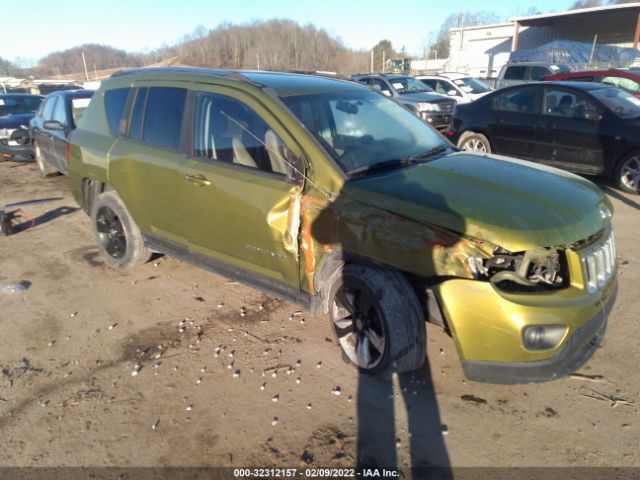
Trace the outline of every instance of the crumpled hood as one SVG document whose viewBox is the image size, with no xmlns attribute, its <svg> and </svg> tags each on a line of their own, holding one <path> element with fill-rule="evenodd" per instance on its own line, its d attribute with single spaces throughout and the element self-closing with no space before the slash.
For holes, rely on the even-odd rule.
<svg viewBox="0 0 640 480">
<path fill-rule="evenodd" d="M 498 245 L 512 252 L 516 252 L 538 247 L 563 245 L 587 238 L 607 225 L 612 211 L 612 205 L 596 185 L 574 174 L 530 162 L 495 156 L 485 156 L 459 152 L 425 163 L 347 182 L 342 193 L 361 203 L 379 208 L 427 225 L 435 225 Z"/>
<path fill-rule="evenodd" d="M 24 113 L 22 114 L 11 114 L 3 116 L 0 116 L 0 129 L 13 129 L 17 128 L 21 125 L 26 125 L 28 126 L 30 119 L 34 117 L 35 113 Z"/>
</svg>

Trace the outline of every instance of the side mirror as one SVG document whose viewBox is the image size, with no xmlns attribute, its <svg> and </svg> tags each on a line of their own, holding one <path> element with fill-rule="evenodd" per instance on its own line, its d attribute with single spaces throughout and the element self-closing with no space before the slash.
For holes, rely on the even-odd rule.
<svg viewBox="0 0 640 480">
<path fill-rule="evenodd" d="M 392 91 L 384 89 L 386 90 L 381 90 L 381 93 L 386 96 L 389 97 L 393 96 L 391 92 Z"/>
<path fill-rule="evenodd" d="M 43 127 L 48 130 L 54 130 L 63 131 L 66 129 L 65 128 L 59 121 L 55 120 L 48 120 L 50 121 L 46 121 L 43 123 Z"/>
<path fill-rule="evenodd" d="M 284 148 L 284 154 L 285 158 L 288 164 L 287 171 L 286 175 L 288 180 L 293 182 L 296 184 L 301 184 L 303 179 L 303 175 L 306 169 L 305 166 L 305 162 L 304 158 L 300 159 L 295 156 L 288 148 Z"/>
<path fill-rule="evenodd" d="M 447 93 L 448 96 L 457 96 L 458 94 L 458 92 L 457 91 L 452 89 L 453 90 L 449 90 Z"/>
</svg>

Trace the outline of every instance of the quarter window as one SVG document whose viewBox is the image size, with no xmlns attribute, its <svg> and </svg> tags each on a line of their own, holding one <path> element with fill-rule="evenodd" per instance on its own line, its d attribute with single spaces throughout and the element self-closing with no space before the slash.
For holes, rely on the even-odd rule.
<svg viewBox="0 0 640 480">
<path fill-rule="evenodd" d="M 179 150 L 180 146 L 180 138 L 184 108 L 187 93 L 186 89 L 169 87 L 150 87 L 145 110 L 143 129 L 143 141 L 159 147 L 163 147 L 175 150 Z"/>
<path fill-rule="evenodd" d="M 107 91 L 105 94 L 105 110 L 109 126 L 111 131 L 114 136 L 119 136 L 120 128 L 120 124 L 124 113 L 126 102 L 129 92 L 129 88 L 120 88 Z"/>
<path fill-rule="evenodd" d="M 197 99 L 194 139 L 194 155 L 210 159 L 239 165 L 272 173 L 285 174 L 291 157 L 287 152 L 283 142 L 267 124 L 251 109 L 241 102 L 235 99 L 219 95 L 199 93 Z"/>
</svg>

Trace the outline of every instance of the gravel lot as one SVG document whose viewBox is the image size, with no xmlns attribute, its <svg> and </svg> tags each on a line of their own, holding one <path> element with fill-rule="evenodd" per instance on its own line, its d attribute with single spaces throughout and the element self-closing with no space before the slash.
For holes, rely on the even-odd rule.
<svg viewBox="0 0 640 480">
<path fill-rule="evenodd" d="M 396 463 L 399 467 L 434 465 L 461 467 L 609 466 L 640 467 L 640 375 L 638 303 L 640 296 L 640 199 L 603 186 L 616 207 L 614 220 L 619 266 L 619 294 L 602 347 L 580 373 L 586 377 L 571 377 L 539 385 L 511 386 L 481 384 L 464 380 L 452 340 L 437 328 L 428 325 L 428 368 L 388 383 L 361 377 L 342 361 L 326 318 L 311 318 L 297 307 L 166 256 L 127 273 L 106 267 L 96 249 L 87 216 L 76 207 L 64 177 L 40 179 L 35 164 L 20 165 L 0 162 L 0 208 L 8 203 L 47 198 L 58 200 L 21 207 L 25 216 L 39 219 L 35 227 L 0 240 L 0 285 L 30 282 L 26 293 L 0 294 L 0 466 L 290 466 L 354 466 L 358 449 L 383 463 Z"/>
</svg>

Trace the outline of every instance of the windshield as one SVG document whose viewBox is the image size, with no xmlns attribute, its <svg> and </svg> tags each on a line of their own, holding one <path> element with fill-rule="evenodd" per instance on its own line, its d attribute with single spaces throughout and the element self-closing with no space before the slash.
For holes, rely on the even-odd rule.
<svg viewBox="0 0 640 480">
<path fill-rule="evenodd" d="M 426 92 L 434 92 L 434 90 L 422 82 L 418 80 L 411 77 L 393 77 L 387 79 L 397 91 L 401 94 L 409 93 Z"/>
<path fill-rule="evenodd" d="M 466 77 L 453 80 L 453 83 L 460 88 L 463 92 L 471 94 L 479 94 L 491 91 L 492 90 L 489 85 L 477 79 L 470 77 Z"/>
<path fill-rule="evenodd" d="M 4 116 L 12 114 L 31 113 L 37 110 L 42 100 L 42 97 L 32 96 L 5 96 L 0 98 L 0 116 Z"/>
<path fill-rule="evenodd" d="M 423 154 L 435 148 L 450 146 L 437 132 L 420 120 L 413 114 L 393 101 L 377 93 L 370 91 L 348 91 L 342 92 L 285 97 L 282 99 L 289 108 L 326 148 L 343 170 L 347 173 L 385 162 L 398 161 Z"/>
<path fill-rule="evenodd" d="M 606 88 L 608 89 L 596 90 L 591 92 L 592 95 L 599 100 L 608 108 L 613 111 L 616 115 L 623 119 L 638 118 L 640 117 L 640 99 L 623 90 L 616 88 Z"/>
</svg>

